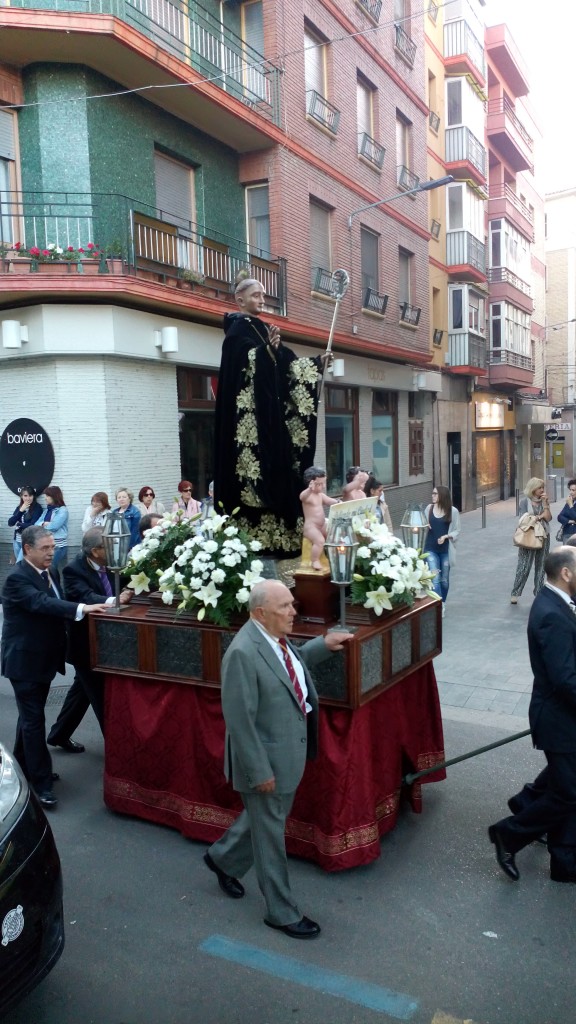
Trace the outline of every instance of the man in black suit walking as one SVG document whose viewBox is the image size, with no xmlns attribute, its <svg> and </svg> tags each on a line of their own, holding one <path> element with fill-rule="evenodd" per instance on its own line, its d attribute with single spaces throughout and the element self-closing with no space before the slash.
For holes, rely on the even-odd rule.
<svg viewBox="0 0 576 1024">
<path fill-rule="evenodd" d="M 84 619 L 73 623 L 69 627 L 67 659 L 76 669 L 75 678 L 56 721 L 51 728 L 47 741 L 49 745 L 59 747 L 70 753 L 84 752 L 84 746 L 70 738 L 91 705 L 104 733 L 104 678 L 102 674 L 91 669 L 89 648 L 88 621 Z M 88 530 L 82 538 L 82 551 L 62 571 L 64 593 L 67 600 L 92 605 L 114 603 L 114 584 L 105 567 L 105 553 L 102 541 L 102 528 L 95 527 Z M 133 595 L 131 590 L 124 589 L 120 595 L 120 602 L 124 604 L 129 602 Z"/>
<path fill-rule="evenodd" d="M 529 711 L 530 726 L 534 745 L 544 751 L 547 762 L 543 788 L 537 791 L 532 800 L 516 813 L 489 827 L 489 838 L 495 846 L 498 864 L 510 879 L 519 880 L 519 872 L 515 862 L 515 854 L 545 833 L 554 835 L 576 811 L 576 607 L 571 603 L 576 594 L 576 549 L 562 545 L 548 555 L 545 564 L 546 584 L 533 602 L 528 625 L 529 654 L 534 677 L 533 689 Z M 557 881 L 576 881 L 576 877 L 557 877 L 553 868 L 550 876 Z"/>
<path fill-rule="evenodd" d="M 50 571 L 54 550 L 54 538 L 41 527 L 31 526 L 22 531 L 23 559 L 9 575 L 2 591 L 3 620 L 1 672 L 11 680 L 19 713 L 14 753 L 43 806 L 51 808 L 58 803 L 51 790 L 54 777 L 45 735 L 45 706 L 51 682 L 56 674 L 65 672 L 66 621 L 80 620 L 88 609 L 86 604 L 66 601 L 61 598 L 58 578 Z"/>
</svg>

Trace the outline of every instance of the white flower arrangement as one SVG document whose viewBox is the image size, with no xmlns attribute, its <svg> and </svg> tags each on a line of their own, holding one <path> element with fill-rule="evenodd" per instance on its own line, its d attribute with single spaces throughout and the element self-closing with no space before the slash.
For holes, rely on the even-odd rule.
<svg viewBox="0 0 576 1024">
<path fill-rule="evenodd" d="M 417 598 L 426 596 L 436 598 L 432 585 L 434 575 L 422 553 L 415 548 L 407 547 L 383 524 L 353 519 L 353 529 L 362 542 L 357 550 L 355 568 L 351 590 L 352 603 L 361 604 L 380 616 L 384 610 L 390 610 L 400 605 L 412 605 Z"/>
<path fill-rule="evenodd" d="M 146 534 L 142 542 L 132 550 L 128 571 L 134 570 L 129 585 L 138 594 L 149 590 L 153 578 L 165 604 L 170 605 L 179 599 L 178 610 L 196 611 L 199 620 L 205 619 L 221 626 L 229 625 L 231 615 L 247 605 L 250 591 L 254 585 L 262 580 L 263 562 L 254 556 L 263 546 L 238 527 L 231 516 L 215 514 L 202 522 L 178 518 L 178 514 L 166 517 Z M 163 556 L 161 562 L 157 559 L 160 551 Z"/>
</svg>

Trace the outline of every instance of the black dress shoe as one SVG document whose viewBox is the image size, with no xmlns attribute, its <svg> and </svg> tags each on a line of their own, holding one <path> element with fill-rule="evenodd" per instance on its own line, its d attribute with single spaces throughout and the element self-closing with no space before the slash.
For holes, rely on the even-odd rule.
<svg viewBox="0 0 576 1024">
<path fill-rule="evenodd" d="M 488 828 L 488 833 L 490 840 L 494 845 L 496 850 L 496 858 L 499 865 L 502 870 L 510 879 L 515 881 L 519 880 L 520 876 L 518 869 L 515 863 L 514 854 L 505 849 L 503 840 L 496 828 L 497 827 L 493 825 Z"/>
<path fill-rule="evenodd" d="M 85 746 L 71 739 L 64 740 L 60 742 L 48 739 L 47 742 L 49 746 L 58 747 L 69 753 L 80 753 L 85 752 Z"/>
<path fill-rule="evenodd" d="M 302 939 L 311 939 L 317 937 L 321 931 L 319 924 L 304 916 L 300 920 L 292 924 L 284 925 L 277 925 L 264 918 L 264 923 L 271 928 L 281 931 L 290 937 Z"/>
<path fill-rule="evenodd" d="M 51 791 L 41 791 L 36 794 L 38 799 L 40 803 L 44 808 L 51 809 L 57 805 L 58 801 Z"/>
<path fill-rule="evenodd" d="M 235 878 L 227 874 L 218 868 L 208 852 L 206 852 L 203 859 L 208 868 L 217 875 L 219 885 L 222 891 L 228 896 L 235 899 L 242 898 L 245 894 L 244 886 Z"/>
</svg>

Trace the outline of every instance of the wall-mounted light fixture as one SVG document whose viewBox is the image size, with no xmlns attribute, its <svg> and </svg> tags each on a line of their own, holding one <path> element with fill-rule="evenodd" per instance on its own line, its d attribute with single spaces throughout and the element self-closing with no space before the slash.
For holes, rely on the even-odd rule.
<svg viewBox="0 0 576 1024">
<path fill-rule="evenodd" d="M 330 370 L 330 371 L 334 379 L 344 377 L 345 373 L 345 363 L 344 359 L 340 358 L 334 358 Z"/>
<path fill-rule="evenodd" d="M 28 327 L 15 320 L 6 320 L 2 322 L 2 346 L 6 349 L 20 349 L 23 342 L 28 342 Z"/>
<path fill-rule="evenodd" d="M 159 330 L 154 330 L 155 346 L 161 349 L 162 353 L 173 353 L 178 352 L 179 348 L 178 335 L 178 328 L 174 326 L 167 326 Z"/>
</svg>

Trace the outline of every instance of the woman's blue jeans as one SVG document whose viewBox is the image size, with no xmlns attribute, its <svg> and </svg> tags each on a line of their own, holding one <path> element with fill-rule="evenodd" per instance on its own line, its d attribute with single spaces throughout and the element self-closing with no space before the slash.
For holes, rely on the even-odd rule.
<svg viewBox="0 0 576 1024">
<path fill-rule="evenodd" d="M 434 592 L 445 602 L 449 589 L 449 578 L 450 572 L 448 542 L 447 545 L 447 551 L 439 553 L 429 551 L 425 553 L 431 570 L 436 572 L 432 585 Z"/>
</svg>

